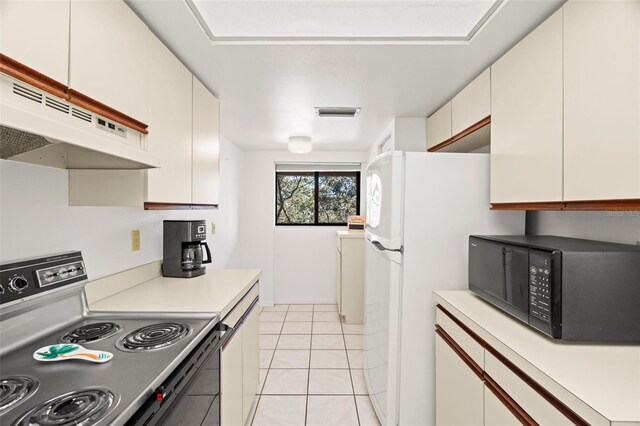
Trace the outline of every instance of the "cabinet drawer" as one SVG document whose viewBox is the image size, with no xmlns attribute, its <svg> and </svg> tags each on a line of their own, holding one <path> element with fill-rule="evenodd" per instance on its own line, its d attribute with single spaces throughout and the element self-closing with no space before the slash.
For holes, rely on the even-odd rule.
<svg viewBox="0 0 640 426">
<path fill-rule="evenodd" d="M 452 320 L 441 308 L 436 310 L 436 322 L 471 358 L 480 368 L 484 368 L 485 363 L 484 356 L 485 351 L 480 343 L 479 343 L 470 335 Z"/>
<path fill-rule="evenodd" d="M 534 420 L 539 424 L 544 425 L 569 425 L 574 424 L 549 402 L 493 355 L 486 351 L 485 358 L 485 372 L 489 376 Z"/>
<path fill-rule="evenodd" d="M 223 323 L 231 327 L 234 327 L 238 322 L 242 316 L 244 312 L 242 308 L 242 304 L 240 301 L 223 319 Z"/>
<path fill-rule="evenodd" d="M 255 299 L 259 294 L 259 284 L 255 283 L 251 289 L 247 293 L 242 300 L 242 311 L 245 312 L 248 310 Z"/>
</svg>

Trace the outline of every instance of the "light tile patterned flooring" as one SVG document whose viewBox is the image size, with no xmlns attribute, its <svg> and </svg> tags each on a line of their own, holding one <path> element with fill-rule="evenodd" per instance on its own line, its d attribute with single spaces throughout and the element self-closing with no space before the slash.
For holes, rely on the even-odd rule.
<svg viewBox="0 0 640 426">
<path fill-rule="evenodd" d="M 348 325 L 340 322 L 336 305 L 278 305 L 262 309 L 260 317 L 260 390 L 248 423 L 257 426 L 304 425 L 333 426 L 380 426 L 367 393 L 363 372 L 363 330 L 361 325 Z"/>
</svg>

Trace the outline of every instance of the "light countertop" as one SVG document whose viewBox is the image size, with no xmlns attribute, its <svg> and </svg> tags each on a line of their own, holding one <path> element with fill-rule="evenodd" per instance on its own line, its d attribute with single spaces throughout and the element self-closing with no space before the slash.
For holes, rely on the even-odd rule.
<svg viewBox="0 0 640 426">
<path fill-rule="evenodd" d="M 629 345 L 573 343 L 552 340 L 482 300 L 468 291 L 434 291 L 434 299 L 497 350 L 590 423 L 611 423 L 640 424 L 640 345 Z"/>
<path fill-rule="evenodd" d="M 338 237 L 343 239 L 352 238 L 356 239 L 357 238 L 364 238 L 364 230 L 353 230 L 345 229 L 343 230 L 338 230 L 337 233 Z"/>
<path fill-rule="evenodd" d="M 185 279 L 181 278 L 156 277 L 94 302 L 89 301 L 89 308 L 93 311 L 130 311 L 153 312 L 186 312 L 219 313 L 223 319 L 260 277 L 262 271 L 256 270 L 208 269 L 205 274 L 198 277 Z"/>
</svg>

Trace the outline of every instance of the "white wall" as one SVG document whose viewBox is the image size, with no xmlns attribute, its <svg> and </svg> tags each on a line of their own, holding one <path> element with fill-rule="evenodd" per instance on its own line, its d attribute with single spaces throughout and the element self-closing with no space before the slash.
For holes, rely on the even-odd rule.
<svg viewBox="0 0 640 426">
<path fill-rule="evenodd" d="M 184 211 L 145 211 L 141 208 L 121 207 L 68 207 L 68 172 L 64 170 L 3 160 L 0 161 L 0 262 L 72 250 L 83 250 L 90 279 L 95 279 L 134 267 L 162 257 L 162 219 L 206 219 L 209 233 L 212 221 L 216 224 L 216 234 L 208 236 L 214 259 L 212 267 L 218 268 L 238 266 L 240 249 L 238 234 L 238 219 L 241 175 L 243 164 L 244 152 L 222 137 L 220 153 L 220 183 L 220 208 L 216 210 Z M 133 228 L 141 231 L 141 251 L 130 252 L 130 232 Z"/>
<path fill-rule="evenodd" d="M 247 151 L 244 157 L 245 173 L 240 216 L 241 231 L 240 236 L 244 246 L 243 266 L 249 268 L 258 268 L 264 270 L 261 282 L 261 304 L 332 302 L 336 301 L 335 288 L 335 231 L 340 227 L 274 227 L 275 207 L 275 162 L 366 162 L 367 152 L 315 152 L 304 155 L 292 154 L 286 151 Z"/>
<path fill-rule="evenodd" d="M 555 235 L 598 240 L 629 244 L 636 244 L 640 239 L 640 211 L 610 211 L 597 211 L 595 212 L 527 212 L 527 233 L 534 235 Z"/>
</svg>

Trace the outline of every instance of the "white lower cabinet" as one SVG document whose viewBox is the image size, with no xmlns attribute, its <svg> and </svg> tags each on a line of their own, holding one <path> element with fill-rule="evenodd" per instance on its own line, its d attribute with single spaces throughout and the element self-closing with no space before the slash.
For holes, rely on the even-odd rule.
<svg viewBox="0 0 640 426">
<path fill-rule="evenodd" d="M 355 237 L 351 235 L 343 238 L 339 231 L 337 241 L 337 253 L 336 262 L 337 266 L 336 285 L 337 299 L 339 314 L 344 316 L 346 324 L 362 324 L 364 319 L 364 236 L 361 231 L 356 231 L 362 234 Z"/>
<path fill-rule="evenodd" d="M 522 424 L 512 413 L 509 409 L 491 390 L 488 386 L 485 386 L 484 393 L 484 424 L 492 426 L 518 426 Z"/>
<path fill-rule="evenodd" d="M 259 384 L 259 311 L 257 301 L 259 286 L 256 284 L 224 319 L 223 323 L 234 328 L 233 333 L 223 348 L 221 356 L 221 420 L 223 426 L 240 426 L 244 425 L 250 412 Z"/>
<path fill-rule="evenodd" d="M 436 424 L 456 426 L 465 425 L 483 425 L 484 407 L 484 383 L 474 371 L 468 367 L 460 357 L 441 336 L 436 335 Z"/>
<path fill-rule="evenodd" d="M 576 424 L 587 424 L 567 407 L 563 413 L 557 408 L 564 405 L 559 399 L 546 392 L 539 392 L 539 385 L 492 347 L 472 332 L 454 316 L 437 308 L 435 385 L 436 393 L 436 425 L 478 425 L 501 426 L 527 424 L 552 425 L 556 426 Z"/>
<path fill-rule="evenodd" d="M 242 378 L 243 368 L 243 330 L 239 329 L 233 335 L 227 345 L 223 348 L 221 358 L 221 423 L 224 425 L 235 426 L 244 424 L 242 417 L 243 411 L 243 382 Z"/>
<path fill-rule="evenodd" d="M 242 327 L 243 329 L 242 378 L 243 384 L 242 407 L 242 417 L 244 422 L 246 422 L 251 410 L 259 385 L 259 309 L 257 299 L 258 287 L 256 286 L 253 291 L 248 294 L 243 302 L 243 307 L 247 313 Z"/>
</svg>

